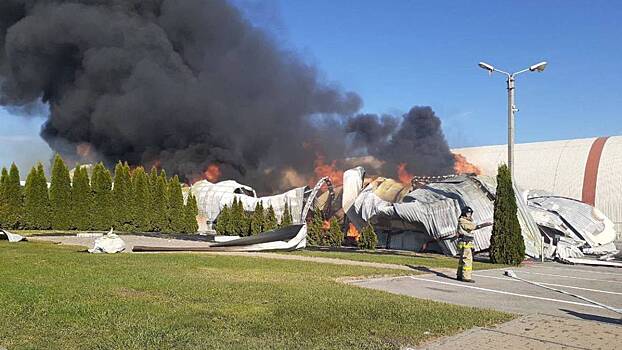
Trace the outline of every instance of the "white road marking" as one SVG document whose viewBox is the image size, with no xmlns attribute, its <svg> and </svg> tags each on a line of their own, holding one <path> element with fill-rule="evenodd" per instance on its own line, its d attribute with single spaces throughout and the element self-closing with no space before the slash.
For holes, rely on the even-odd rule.
<svg viewBox="0 0 622 350">
<path fill-rule="evenodd" d="M 622 281 L 613 281 L 609 280 L 597 279 L 581 277 L 570 276 L 553 274 L 541 273 L 522 270 L 517 270 L 518 273 L 522 273 L 539 275 L 556 277 L 565 278 L 575 279 L 579 280 L 596 281 L 608 283 L 617 283 L 622 284 Z"/>
<path fill-rule="evenodd" d="M 540 282 L 536 282 L 543 285 L 558 287 L 575 289 L 593 292 L 598 292 L 617 295 L 622 295 L 622 293 L 618 292 L 608 291 L 596 289 L 585 288 L 573 286 L 564 285 L 548 283 Z M 509 281 L 516 282 L 521 282 L 518 280 L 504 277 L 488 276 L 489 275 L 474 274 L 474 276 L 479 277 L 489 278 Z"/>
<path fill-rule="evenodd" d="M 596 271 L 592 271 L 588 269 L 573 269 L 573 271 L 589 273 L 590 274 L 604 274 L 618 276 L 622 277 L 622 271 L 618 273 L 608 272 Z M 572 268 L 559 267 L 555 266 L 534 266 L 530 268 L 546 269 L 544 268 L 551 269 L 563 270 L 567 271 Z"/>
<path fill-rule="evenodd" d="M 422 281 L 454 286 L 459 287 L 472 289 L 500 294 L 509 295 L 527 298 L 541 300 L 549 301 L 568 304 L 604 309 L 600 306 L 584 303 L 574 302 L 551 298 L 541 297 L 504 291 L 486 288 L 471 286 L 463 284 L 451 283 L 449 282 L 433 280 L 411 276 L 406 276 L 412 279 Z"/>
</svg>

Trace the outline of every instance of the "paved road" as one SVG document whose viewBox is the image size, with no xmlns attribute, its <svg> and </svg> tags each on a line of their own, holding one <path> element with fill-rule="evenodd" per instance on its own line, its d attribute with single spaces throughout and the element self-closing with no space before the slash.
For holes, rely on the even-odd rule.
<svg viewBox="0 0 622 350">
<path fill-rule="evenodd" d="M 475 284 L 456 281 L 453 274 L 443 273 L 387 278 L 361 280 L 350 282 L 359 286 L 427 299 L 462 305 L 493 309 L 520 314 L 530 314 L 537 313 L 614 323 L 621 323 L 622 315 L 573 297 L 548 290 L 503 276 L 504 269 L 479 271 L 474 272 Z M 544 263 L 513 269 L 518 276 L 528 280 L 546 284 L 550 287 L 564 290 L 622 310 L 622 269 L 564 265 L 556 263 Z"/>
</svg>

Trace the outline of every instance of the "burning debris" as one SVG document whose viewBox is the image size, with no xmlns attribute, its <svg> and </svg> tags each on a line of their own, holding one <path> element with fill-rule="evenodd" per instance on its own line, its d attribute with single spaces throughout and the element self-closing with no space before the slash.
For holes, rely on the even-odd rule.
<svg viewBox="0 0 622 350">
<path fill-rule="evenodd" d="M 245 211 L 251 211 L 259 201 L 264 207 L 272 206 L 279 217 L 286 203 L 291 208 L 295 224 L 304 223 L 312 207 L 324 214 L 323 231 L 330 228 L 329 218 L 334 217 L 343 223 L 342 227 L 346 230 L 346 239 L 355 242 L 360 238 L 360 230 L 371 223 L 379 238 L 379 245 L 386 248 L 443 253 L 447 255 L 457 255 L 455 236 L 456 224 L 462 207 L 468 206 L 474 208 L 474 219 L 478 222 L 492 222 L 496 185 L 496 178 L 476 175 L 477 168 L 469 168 L 470 174 L 429 177 L 415 177 L 407 181 L 381 177 L 367 177 L 365 169 L 360 166 L 337 174 L 342 174 L 342 180 L 336 185 L 327 178 L 322 178 L 313 189 L 307 186 L 296 188 L 279 195 L 257 198 L 254 189 L 231 180 L 212 184 L 204 180 L 194 184 L 190 189 L 198 199 L 200 214 L 212 225 L 218 218 L 218 214 L 225 205 L 230 206 L 235 199 L 243 203 Z M 589 254 L 598 255 L 606 259 L 618 253 L 613 244 L 615 233 L 612 222 L 596 209 L 584 203 L 531 190 L 525 199 L 516 188 L 518 215 L 527 255 L 534 258 L 558 259 L 564 261 Z M 474 231 L 474 251 L 479 252 L 489 249 L 492 226 L 487 226 Z M 294 245 L 301 248 L 306 242 L 297 240 Z M 293 241 L 283 245 L 291 247 Z M 463 164 L 469 163 L 462 157 Z"/>
</svg>

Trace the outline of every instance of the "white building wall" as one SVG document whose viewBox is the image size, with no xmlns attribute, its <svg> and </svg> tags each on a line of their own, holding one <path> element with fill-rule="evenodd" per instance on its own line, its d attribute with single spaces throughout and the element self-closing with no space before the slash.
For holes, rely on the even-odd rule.
<svg viewBox="0 0 622 350">
<path fill-rule="evenodd" d="M 596 138 L 581 139 L 520 144 L 515 145 L 515 174 L 517 185 L 524 189 L 541 189 L 555 194 L 580 200 L 582 199 L 583 185 L 586 164 L 590 150 Z M 622 136 L 615 136 L 607 139 L 600 160 L 597 181 L 595 206 L 606 214 L 615 223 L 619 238 L 622 232 Z M 507 162 L 507 145 L 497 145 L 478 147 L 453 149 L 452 152 L 462 154 L 467 160 L 480 168 L 484 175 L 496 176 L 497 168 L 499 164 Z"/>
</svg>

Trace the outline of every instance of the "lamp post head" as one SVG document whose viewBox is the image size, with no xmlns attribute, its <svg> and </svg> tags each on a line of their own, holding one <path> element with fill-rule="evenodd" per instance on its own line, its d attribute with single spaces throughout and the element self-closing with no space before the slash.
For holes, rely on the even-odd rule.
<svg viewBox="0 0 622 350">
<path fill-rule="evenodd" d="M 547 63 L 548 62 L 544 61 L 533 65 L 529 67 L 529 70 L 533 72 L 537 71 L 538 72 L 542 72 L 545 70 Z"/>
<path fill-rule="evenodd" d="M 494 67 L 491 65 L 484 62 L 479 62 L 479 67 L 488 71 L 491 73 L 494 71 Z"/>
</svg>

